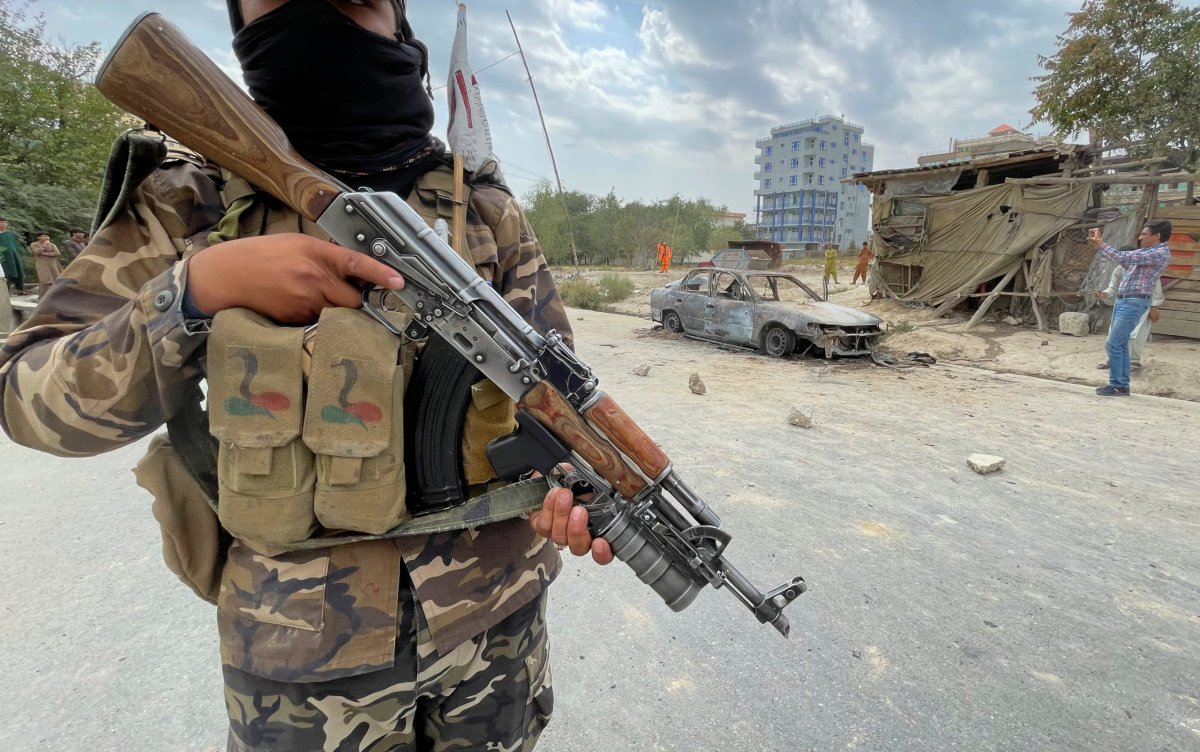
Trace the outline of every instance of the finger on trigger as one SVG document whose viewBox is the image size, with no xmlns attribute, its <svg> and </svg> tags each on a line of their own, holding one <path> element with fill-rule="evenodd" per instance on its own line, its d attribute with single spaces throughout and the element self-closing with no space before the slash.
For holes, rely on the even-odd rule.
<svg viewBox="0 0 1200 752">
<path fill-rule="evenodd" d="M 402 288 L 404 283 L 402 276 L 397 272 L 386 265 L 363 254 L 355 252 L 345 248 L 337 247 L 337 255 L 335 259 L 335 268 L 342 277 L 359 279 L 380 287 L 394 290 Z"/>
<path fill-rule="evenodd" d="M 571 509 L 567 526 L 567 538 L 572 554 L 579 556 L 586 554 L 591 549 L 591 537 L 587 527 L 588 517 L 586 510 L 582 507 L 576 506 Z"/>
<path fill-rule="evenodd" d="M 568 544 L 567 533 L 567 525 L 574 502 L 573 496 L 568 489 L 556 489 L 554 493 L 555 497 L 551 535 L 552 540 L 559 545 L 564 545 Z"/>
</svg>

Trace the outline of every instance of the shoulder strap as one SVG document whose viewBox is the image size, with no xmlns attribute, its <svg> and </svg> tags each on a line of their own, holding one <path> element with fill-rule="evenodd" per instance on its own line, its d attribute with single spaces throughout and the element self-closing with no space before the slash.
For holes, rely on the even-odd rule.
<svg viewBox="0 0 1200 752">
<path fill-rule="evenodd" d="M 130 129 L 121 135 L 113 145 L 106 167 L 91 234 L 93 236 L 114 220 L 137 188 L 167 158 L 168 148 L 165 136 L 161 133 L 144 129 Z"/>
</svg>

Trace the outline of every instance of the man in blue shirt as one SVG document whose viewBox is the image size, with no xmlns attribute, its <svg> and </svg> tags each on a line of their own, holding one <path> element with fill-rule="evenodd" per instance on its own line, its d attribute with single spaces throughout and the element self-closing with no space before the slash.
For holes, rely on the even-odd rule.
<svg viewBox="0 0 1200 752">
<path fill-rule="evenodd" d="M 1120 251 L 1103 242 L 1099 228 L 1090 230 L 1087 238 L 1100 254 L 1124 267 L 1126 271 L 1118 287 L 1106 348 L 1109 358 L 1109 383 L 1095 391 L 1102 396 L 1129 396 L 1131 374 L 1129 343 L 1130 334 L 1149 309 L 1154 289 L 1170 259 L 1170 251 L 1166 243 L 1172 232 L 1171 223 L 1165 220 L 1155 220 L 1148 223 L 1139 234 L 1139 249 Z"/>
</svg>

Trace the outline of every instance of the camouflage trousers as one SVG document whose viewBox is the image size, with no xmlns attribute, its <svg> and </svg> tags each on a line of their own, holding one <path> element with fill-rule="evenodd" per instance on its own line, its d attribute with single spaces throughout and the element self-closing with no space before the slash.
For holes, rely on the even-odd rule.
<svg viewBox="0 0 1200 752">
<path fill-rule="evenodd" d="M 230 721 L 228 752 L 405 752 L 455 750 L 492 750 L 510 752 L 532 750 L 551 713 L 553 702 L 545 620 L 546 592 L 492 628 L 442 656 L 436 653 L 424 618 L 405 574 L 401 582 L 396 657 L 393 668 L 320 683 L 290 683 L 273 681 L 226 666 L 224 670 L 226 704 Z"/>
</svg>

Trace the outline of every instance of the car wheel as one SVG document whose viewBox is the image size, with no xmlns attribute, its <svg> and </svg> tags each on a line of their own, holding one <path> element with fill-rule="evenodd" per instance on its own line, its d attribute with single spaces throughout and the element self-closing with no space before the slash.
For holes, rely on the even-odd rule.
<svg viewBox="0 0 1200 752">
<path fill-rule="evenodd" d="M 673 311 L 666 311 L 663 315 L 663 325 L 666 330 L 675 333 L 679 333 L 683 331 L 683 327 L 680 319 L 677 313 Z"/>
<path fill-rule="evenodd" d="M 792 353 L 795 349 L 796 339 L 794 332 L 780 326 L 772 326 L 765 333 L 763 339 L 763 351 L 771 357 L 782 358 Z"/>
</svg>

